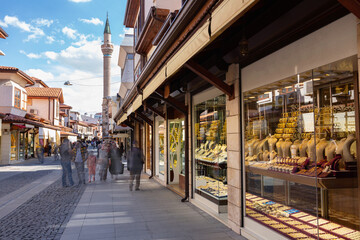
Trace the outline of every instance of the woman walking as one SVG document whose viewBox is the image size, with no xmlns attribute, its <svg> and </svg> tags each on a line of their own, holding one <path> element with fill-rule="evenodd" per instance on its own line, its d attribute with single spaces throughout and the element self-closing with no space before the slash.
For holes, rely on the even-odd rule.
<svg viewBox="0 0 360 240">
<path fill-rule="evenodd" d="M 73 186 L 74 184 L 72 177 L 71 161 L 72 157 L 72 151 L 71 147 L 70 142 L 68 139 L 64 139 L 60 147 L 60 151 L 62 171 L 62 186 L 64 187 Z M 68 186 L 66 183 L 66 178 L 68 178 L 69 184 Z"/>
<path fill-rule="evenodd" d="M 73 160 L 74 161 L 76 167 L 79 181 L 78 185 L 85 184 L 85 180 L 84 163 L 86 159 L 87 148 L 83 145 L 81 141 L 78 141 L 75 146 L 73 150 L 73 155 L 74 153 Z"/>
<path fill-rule="evenodd" d="M 100 180 L 102 181 L 106 181 L 107 176 L 107 172 L 108 168 L 109 160 L 110 144 L 108 140 L 105 140 L 101 145 L 99 151 L 98 166 L 99 164 L 99 172 Z"/>
<path fill-rule="evenodd" d="M 95 181 L 96 166 L 97 158 L 97 149 L 95 143 L 96 142 L 92 142 L 89 146 L 87 150 L 88 154 L 87 161 L 87 165 L 89 173 L 89 178 L 88 182 L 90 183 L 92 177 L 92 181 Z"/>
</svg>

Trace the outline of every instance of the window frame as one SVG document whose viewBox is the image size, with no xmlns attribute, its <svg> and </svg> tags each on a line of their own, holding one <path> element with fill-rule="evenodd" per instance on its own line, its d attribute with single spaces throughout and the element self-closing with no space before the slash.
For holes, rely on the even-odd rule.
<svg viewBox="0 0 360 240">
<path fill-rule="evenodd" d="M 20 109 L 21 109 L 21 101 L 22 103 L 21 94 L 21 90 L 19 88 L 15 87 L 14 90 L 14 107 Z M 17 96 L 17 91 L 19 94 L 19 96 Z M 18 105 L 17 103 L 18 100 Z"/>
</svg>

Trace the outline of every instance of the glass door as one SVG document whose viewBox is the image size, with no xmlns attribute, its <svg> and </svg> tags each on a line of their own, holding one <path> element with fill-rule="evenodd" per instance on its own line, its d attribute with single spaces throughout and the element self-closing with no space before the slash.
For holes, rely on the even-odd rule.
<svg viewBox="0 0 360 240">
<path fill-rule="evenodd" d="M 169 120 L 169 144 L 168 163 L 169 177 L 168 175 L 169 180 L 169 184 L 181 191 L 184 192 L 185 187 L 184 183 L 185 177 L 185 147 L 184 143 L 185 137 L 184 118 L 179 119 Z"/>
</svg>

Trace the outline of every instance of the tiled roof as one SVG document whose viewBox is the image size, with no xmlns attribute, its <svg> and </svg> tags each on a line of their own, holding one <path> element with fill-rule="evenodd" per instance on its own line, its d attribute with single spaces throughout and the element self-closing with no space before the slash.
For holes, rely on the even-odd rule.
<svg viewBox="0 0 360 240">
<path fill-rule="evenodd" d="M 44 82 L 42 80 L 35 77 L 31 77 L 34 81 L 40 84 L 45 88 L 49 88 L 49 86 Z"/>
<path fill-rule="evenodd" d="M 8 35 L 0 26 L 0 38 L 6 39 L 4 38 L 8 37 Z"/>
<path fill-rule="evenodd" d="M 83 121 L 79 121 L 79 125 L 87 127 L 89 126 L 89 124 Z"/>
<path fill-rule="evenodd" d="M 59 98 L 61 103 L 65 102 L 64 101 L 63 97 L 62 88 L 50 88 L 32 87 L 27 87 L 26 90 L 29 98 L 30 97 L 46 97 L 55 98 Z"/>
<path fill-rule="evenodd" d="M 68 105 L 61 103 L 60 106 L 60 108 L 67 108 L 72 109 L 72 107 Z"/>
<path fill-rule="evenodd" d="M 46 121 L 42 122 L 29 119 L 16 115 L 11 114 L 7 114 L 3 117 L 2 122 L 5 123 L 21 123 L 33 125 L 38 127 L 42 127 L 56 130 L 60 130 L 60 128 L 46 123 L 44 123 L 49 121 Z"/>
<path fill-rule="evenodd" d="M 77 134 L 70 132 L 60 131 L 60 135 L 63 136 L 77 136 Z"/>
<path fill-rule="evenodd" d="M 42 123 L 19 116 L 11 114 L 6 114 L 6 116 L 2 119 L 3 123 L 21 123 L 30 124 L 38 127 L 42 127 L 43 125 Z"/>
<path fill-rule="evenodd" d="M 33 85 L 35 83 L 33 79 L 25 73 L 17 68 L 13 67 L 4 66 L 0 66 L 0 73 L 3 72 L 17 73 L 19 75 L 24 79 L 30 84 Z"/>
</svg>

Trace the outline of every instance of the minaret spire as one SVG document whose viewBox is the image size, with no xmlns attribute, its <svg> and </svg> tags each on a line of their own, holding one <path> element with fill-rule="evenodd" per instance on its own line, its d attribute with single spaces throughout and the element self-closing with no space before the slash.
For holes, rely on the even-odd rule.
<svg viewBox="0 0 360 240">
<path fill-rule="evenodd" d="M 109 105 L 110 89 L 111 67 L 111 57 L 113 50 L 113 45 L 111 42 L 111 34 L 108 16 L 108 12 L 104 31 L 104 43 L 101 45 L 101 49 L 103 54 L 103 72 L 104 70 L 103 81 L 104 85 L 103 88 L 103 92 L 102 117 L 102 129 L 103 137 L 107 137 L 109 134 Z"/>
<path fill-rule="evenodd" d="M 104 34 L 111 34 L 109 22 L 108 15 L 108 14 L 107 12 L 107 16 L 104 32 Z"/>
</svg>

